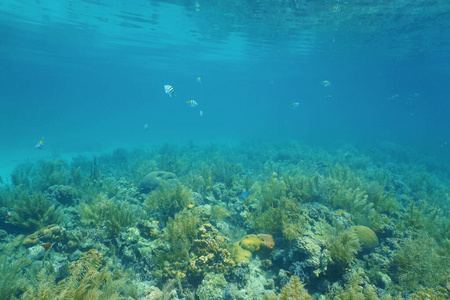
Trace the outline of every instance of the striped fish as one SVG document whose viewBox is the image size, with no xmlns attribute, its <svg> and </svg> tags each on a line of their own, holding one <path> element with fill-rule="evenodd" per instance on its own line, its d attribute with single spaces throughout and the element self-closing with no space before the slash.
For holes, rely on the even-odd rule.
<svg viewBox="0 0 450 300">
<path fill-rule="evenodd" d="M 171 97 L 175 95 L 174 88 L 170 85 L 164 85 L 164 89 L 166 94 L 167 94 Z"/>
</svg>

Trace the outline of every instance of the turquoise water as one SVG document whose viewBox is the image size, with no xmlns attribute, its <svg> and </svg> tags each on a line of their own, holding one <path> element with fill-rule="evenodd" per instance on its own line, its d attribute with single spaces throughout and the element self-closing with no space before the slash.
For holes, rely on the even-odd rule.
<svg viewBox="0 0 450 300">
<path fill-rule="evenodd" d="M 372 143 L 386 140 L 423 146 L 428 150 L 435 150 L 447 140 L 448 48 L 448 4 L 442 1 L 432 4 L 425 1 L 380 1 L 375 6 L 360 0 L 350 4 L 338 1 L 239 1 L 235 3 L 198 1 L 198 12 L 194 1 L 133 1 L 129 3 L 98 1 L 3 1 L 0 7 L 1 19 L 1 126 L 5 152 L 15 152 L 19 149 L 30 149 L 43 135 L 47 151 L 67 152 L 96 150 L 111 146 L 143 145 L 162 140 L 269 138 L 277 137 L 326 142 L 342 141 Z M 171 100 L 163 91 L 164 84 L 174 85 L 177 97 Z M 184 102 L 194 98 L 200 105 L 191 110 Z M 300 102 L 299 108 L 293 112 L 289 110 L 292 102 Z M 318 83 L 328 79 L 332 85 L 326 89 Z M 150 127 L 146 133 L 142 128 L 147 122 Z M 202 78 L 201 85 L 196 82 L 197 76 Z M 198 118 L 201 109 L 205 117 Z"/>
<path fill-rule="evenodd" d="M 449 215 L 450 95 L 450 3 L 441 0 L 389 1 L 292 0 L 268 1 L 112 1 L 2 0 L 0 6 L 0 129 L 2 141 L 0 151 L 2 253 L 19 243 L 14 259 L 18 266 L 31 250 L 16 241 L 54 224 L 67 231 L 67 238 L 41 240 L 55 245 L 46 256 L 23 264 L 37 268 L 49 258 L 74 262 L 80 253 L 96 250 L 126 272 L 136 273 L 136 281 L 126 283 L 162 289 L 165 285 L 175 290 L 181 300 L 191 292 L 201 299 L 260 299 L 273 293 L 279 295 L 292 277 L 298 276 L 312 295 L 346 300 L 352 281 L 360 281 L 369 300 L 368 286 L 374 286 L 378 298 L 387 295 L 406 297 L 430 288 L 437 294 L 448 292 L 449 272 L 437 271 L 438 277 L 422 281 L 404 274 L 427 274 L 438 265 L 448 266 Z M 232 267 L 225 261 L 216 261 L 207 273 L 173 265 L 184 253 L 162 256 L 154 251 L 175 248 L 168 224 L 175 217 L 207 220 L 219 233 L 208 233 L 221 250 L 237 251 L 232 244 L 250 234 L 272 234 L 278 246 L 257 257 L 253 254 L 248 266 Z M 356 249 L 345 263 L 327 253 L 340 247 L 330 241 L 344 239 L 347 229 L 355 225 L 370 226 L 378 236 L 381 245 L 365 257 Z M 157 171 L 172 172 L 194 200 L 171 206 L 157 206 L 155 197 L 168 198 L 173 185 L 153 192 L 141 190 L 146 174 Z M 47 219 L 46 213 L 31 215 L 38 225 L 29 225 L 19 213 L 22 205 L 30 205 L 24 194 L 41 203 L 44 211 L 52 205 L 61 208 L 61 216 Z M 124 215 L 115 231 L 102 223 L 111 216 L 101 214 L 97 203 L 137 214 L 132 222 Z M 404 253 L 427 240 L 431 246 L 423 251 L 435 254 L 423 268 L 404 262 L 415 260 Z M 5 299 L 36 297 L 31 290 L 39 285 L 24 273 L 26 284 L 9 293 L 0 290 Z M 281 228 L 261 225 L 271 219 L 265 208 L 283 220 Z M 132 292 L 121 290 L 121 297 L 148 297 L 141 287 Z M 189 241 L 191 261 L 205 254 Z M 90 223 L 86 207 L 92 207 L 99 216 Z M 80 239 L 95 231 L 104 237 L 87 241 Z M 57 283 L 75 276 L 69 272 L 57 275 Z M 133 243 L 127 235 L 136 228 L 141 232 Z M 319 266 L 312 263 L 321 256 L 312 249 L 321 249 L 324 259 Z M 74 193 L 66 204 L 56 194 Z M 164 90 L 164 85 L 172 85 L 175 93 L 171 98 Z M 142 231 L 150 225 L 155 236 L 145 236 Z M 69 247 L 69 240 L 91 246 Z M 300 223 L 309 228 L 307 233 L 293 226 Z M 312 248 L 301 248 L 312 236 Z M 105 299 L 113 292 L 101 286 Z M 131 247 L 138 239 L 145 249 Z M 139 260 L 146 260 L 145 268 L 136 267 Z M 198 105 L 191 107 L 187 101 L 195 100 Z M 34 147 L 42 139 L 42 150 Z M 255 276 L 259 270 L 265 280 Z M 248 278 L 239 286 L 240 277 Z M 191 225 L 201 231 L 201 224 Z M 74 288 L 64 284 L 60 289 Z M 152 219 L 152 225 L 142 223 Z"/>
</svg>

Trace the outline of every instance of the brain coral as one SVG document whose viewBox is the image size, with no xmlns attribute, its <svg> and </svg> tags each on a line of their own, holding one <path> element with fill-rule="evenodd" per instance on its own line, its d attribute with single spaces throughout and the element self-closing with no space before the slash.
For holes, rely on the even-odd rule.
<svg viewBox="0 0 450 300">
<path fill-rule="evenodd" d="M 378 239 L 376 235 L 369 227 L 363 226 L 353 226 L 349 228 L 349 231 L 351 231 L 355 234 L 359 241 L 364 251 L 369 251 L 376 247 L 379 244 Z"/>
<path fill-rule="evenodd" d="M 170 187 L 172 187 L 176 186 L 179 182 L 177 176 L 173 173 L 161 171 L 155 171 L 147 174 L 142 180 L 140 184 L 140 188 L 141 192 L 146 193 L 147 193 L 154 190 L 164 183 Z"/>
</svg>

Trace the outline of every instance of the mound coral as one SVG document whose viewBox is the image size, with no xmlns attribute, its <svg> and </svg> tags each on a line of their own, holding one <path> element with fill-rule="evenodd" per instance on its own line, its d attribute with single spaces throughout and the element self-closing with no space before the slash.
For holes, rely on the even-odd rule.
<svg viewBox="0 0 450 300">
<path fill-rule="evenodd" d="M 252 256 L 252 253 L 248 250 L 244 249 L 238 244 L 240 244 L 239 240 L 238 242 L 235 242 L 231 247 L 231 252 L 233 260 L 237 263 L 240 262 L 244 261 L 245 262 L 249 262 Z"/>
<path fill-rule="evenodd" d="M 50 225 L 37 231 L 30 235 L 26 236 L 22 243 L 22 245 L 28 248 L 37 244 L 41 242 L 47 243 L 52 242 L 50 243 L 66 241 L 67 240 L 66 231 L 56 225 Z"/>
<path fill-rule="evenodd" d="M 178 177 L 174 174 L 169 172 L 159 171 L 155 171 L 147 174 L 142 180 L 140 184 L 140 189 L 143 193 L 147 193 L 154 190 L 160 186 L 162 184 L 168 185 L 169 187 L 173 187 L 179 184 Z"/>
<path fill-rule="evenodd" d="M 269 234 L 258 234 L 257 237 L 265 242 L 261 245 L 264 246 L 269 249 L 273 249 L 275 246 L 275 242 L 273 236 Z"/>
<path fill-rule="evenodd" d="M 274 240 L 272 235 L 266 234 L 259 234 L 257 235 L 251 234 L 245 236 L 239 241 L 233 244 L 231 248 L 232 255 L 235 262 L 239 262 L 244 261 L 249 262 L 252 256 L 252 253 L 261 249 L 261 247 L 270 250 L 274 248 L 275 244 Z"/>
<path fill-rule="evenodd" d="M 247 235 L 242 238 L 239 243 L 239 246 L 242 248 L 251 252 L 258 251 L 262 245 L 265 245 L 265 240 L 261 239 L 257 236 L 253 234 L 249 235 Z"/>
<path fill-rule="evenodd" d="M 239 242 L 239 246 L 246 250 L 253 252 L 256 251 L 260 250 L 261 247 L 268 249 L 273 249 L 275 245 L 275 242 L 273 236 L 268 234 L 259 234 L 257 235 L 251 234 L 243 237 Z"/>
<path fill-rule="evenodd" d="M 49 194 L 48 198 L 49 200 L 53 200 L 64 205 L 70 205 L 74 204 L 74 203 L 79 196 L 78 193 L 73 187 L 65 185 L 53 185 L 47 189 L 47 193 Z"/>
<path fill-rule="evenodd" d="M 349 232 L 350 231 L 354 233 L 358 239 L 360 244 L 361 244 L 362 250 L 366 252 L 371 250 L 377 246 L 379 242 L 377 237 L 375 233 L 368 227 L 364 226 L 353 226 L 349 228 Z"/>
</svg>

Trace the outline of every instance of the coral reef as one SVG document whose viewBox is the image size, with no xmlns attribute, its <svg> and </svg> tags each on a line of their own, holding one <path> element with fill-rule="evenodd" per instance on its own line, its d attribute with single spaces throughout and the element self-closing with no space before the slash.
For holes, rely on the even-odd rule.
<svg viewBox="0 0 450 300">
<path fill-rule="evenodd" d="M 93 158 L 77 157 L 70 163 L 60 159 L 19 165 L 11 175 L 10 182 L 0 181 L 0 299 L 195 299 L 384 299 L 448 299 L 450 272 L 450 206 L 447 200 L 450 193 L 450 168 L 432 159 L 390 146 L 381 146 L 368 149 L 347 146 L 331 149 L 313 147 L 294 141 L 279 144 L 247 141 L 231 146 L 180 144 L 138 150 L 118 149 L 110 154 L 98 155 Z"/>
<path fill-rule="evenodd" d="M 326 297 L 328 299 L 336 299 L 349 300 L 353 299 L 370 300 L 376 300 L 380 299 L 377 294 L 375 287 L 367 283 L 367 279 L 363 270 L 361 269 L 356 269 L 345 275 L 346 281 L 345 286 L 336 285 L 332 290 Z M 390 299 L 385 297 L 384 299 Z"/>
<path fill-rule="evenodd" d="M 231 253 L 228 248 L 228 243 L 229 239 L 224 236 L 215 228 L 210 224 L 207 223 L 202 225 L 197 231 L 197 235 L 193 242 L 187 274 L 193 279 L 203 276 L 208 273 L 213 272 L 224 274 L 228 274 L 234 265 L 234 261 L 232 259 Z"/>
<path fill-rule="evenodd" d="M 225 274 L 229 273 L 234 265 L 232 258 L 231 253 L 228 249 L 228 239 L 219 233 L 217 229 L 210 224 L 201 224 L 200 219 L 195 217 L 194 213 L 189 211 L 185 211 L 180 214 L 175 216 L 175 219 L 170 219 L 164 235 L 169 244 L 171 250 L 169 254 L 164 250 L 156 250 L 156 254 L 159 264 L 164 268 L 162 273 L 157 272 L 155 275 L 162 278 L 174 278 L 183 279 L 192 282 L 200 282 L 206 274 L 212 272 Z"/>
</svg>

